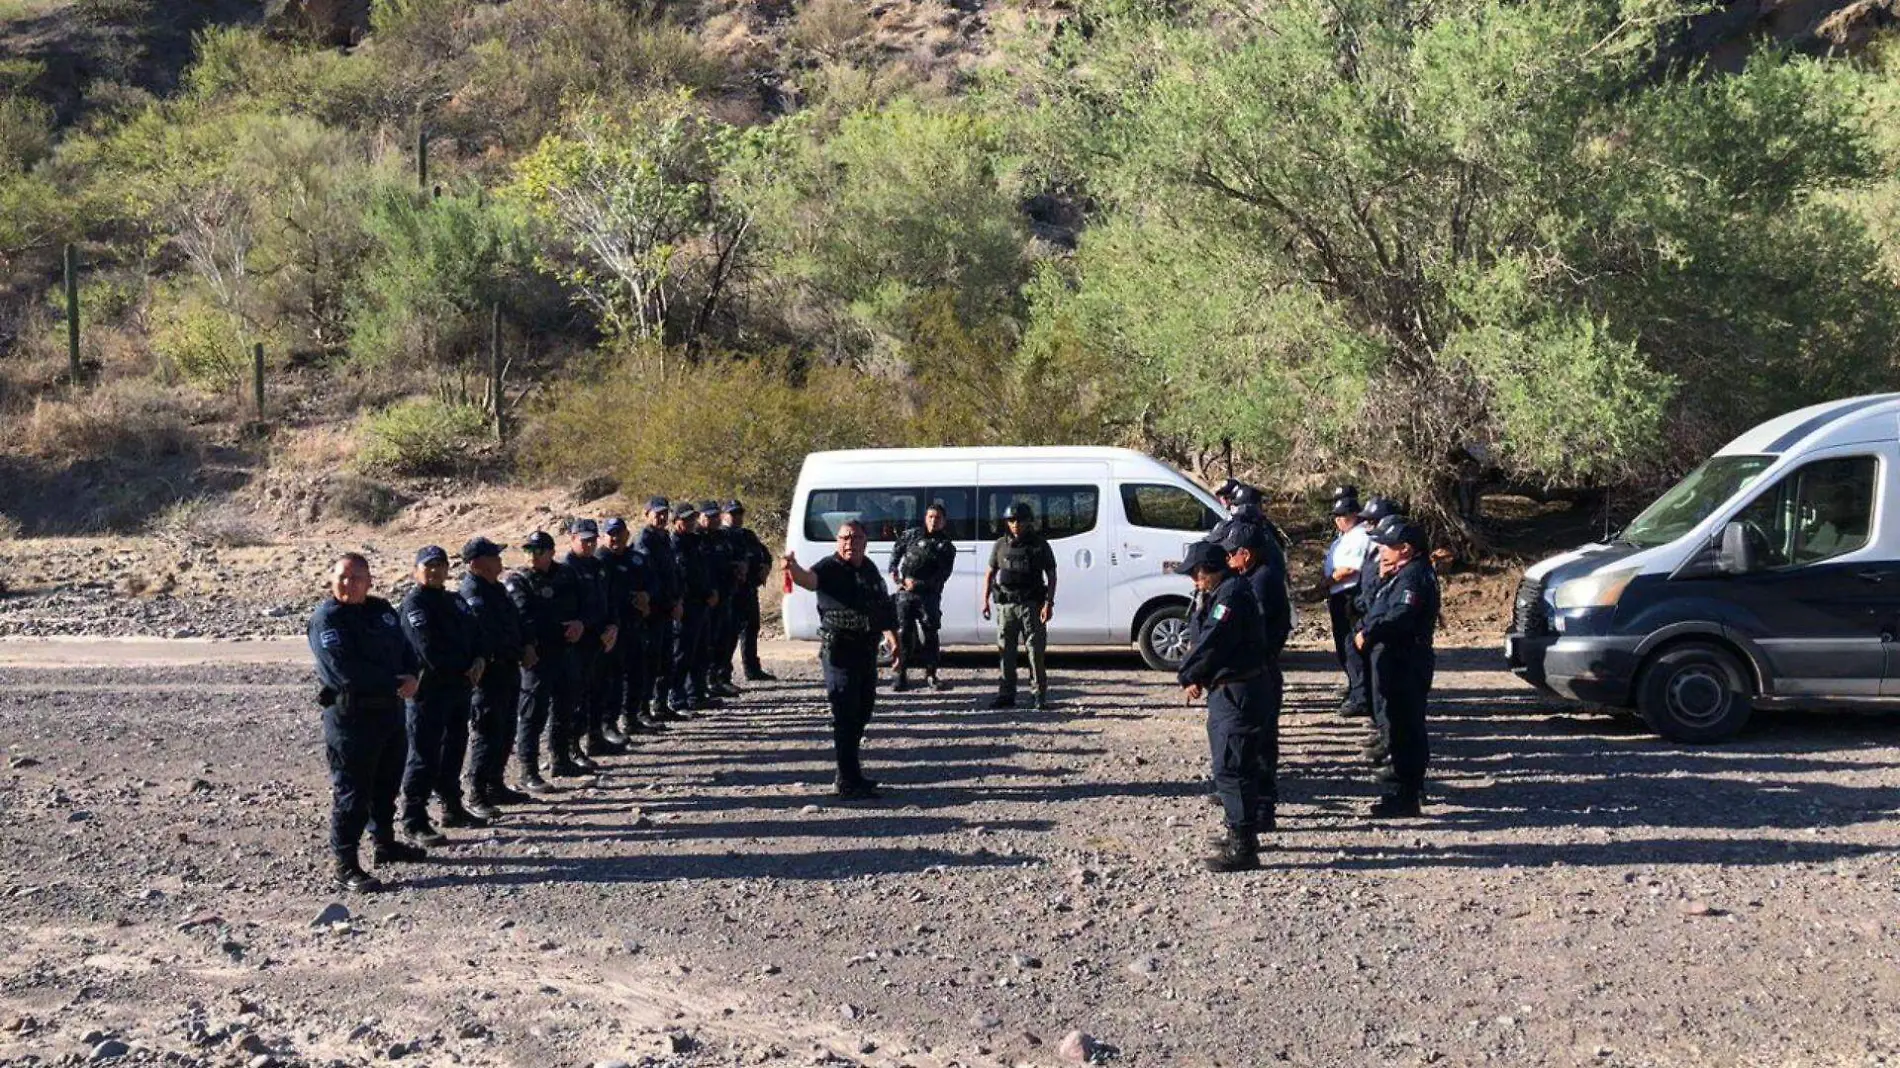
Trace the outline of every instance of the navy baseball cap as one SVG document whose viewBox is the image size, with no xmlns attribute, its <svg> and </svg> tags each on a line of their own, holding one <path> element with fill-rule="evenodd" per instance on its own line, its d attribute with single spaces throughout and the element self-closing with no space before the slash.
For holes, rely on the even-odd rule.
<svg viewBox="0 0 1900 1068">
<path fill-rule="evenodd" d="M 544 531 L 535 531 L 524 540 L 520 547 L 531 553 L 552 552 L 555 548 L 555 542 L 551 535 Z"/>
<path fill-rule="evenodd" d="M 1360 501 L 1354 496 L 1341 496 L 1335 498 L 1332 506 L 1331 513 L 1333 517 L 1348 516 L 1357 516 L 1361 509 Z"/>
<path fill-rule="evenodd" d="M 1429 541 L 1423 527 L 1401 515 L 1392 515 L 1381 521 L 1369 536 L 1373 542 L 1386 546 L 1410 545 L 1422 552 L 1428 549 Z"/>
<path fill-rule="evenodd" d="M 724 511 L 729 514 L 742 514 L 746 512 L 746 508 L 743 502 L 735 498 L 726 502 L 724 506 Z"/>
<path fill-rule="evenodd" d="M 1253 504 L 1258 504 L 1261 498 L 1260 490 L 1250 485 L 1243 484 L 1236 487 L 1231 494 L 1231 499 L 1236 505 Z"/>
<path fill-rule="evenodd" d="M 1218 538 L 1210 537 L 1207 541 L 1219 545 L 1222 550 L 1228 553 L 1233 553 L 1244 547 L 1258 551 L 1262 538 L 1261 531 L 1254 524 L 1236 522 L 1227 525 Z"/>
<path fill-rule="evenodd" d="M 431 545 L 420 549 L 416 554 L 414 562 L 418 565 L 440 563 L 446 564 L 449 560 L 448 554 L 441 546 Z"/>
<path fill-rule="evenodd" d="M 1357 485 L 1347 484 L 1336 486 L 1333 492 L 1333 496 L 1335 500 L 1346 498 L 1358 499 L 1359 495 L 1359 491 Z"/>
<path fill-rule="evenodd" d="M 673 518 L 678 519 L 693 518 L 697 518 L 699 513 L 695 506 L 689 501 L 680 504 L 673 514 Z"/>
<path fill-rule="evenodd" d="M 1226 555 L 1219 546 L 1207 541 L 1200 541 L 1189 545 L 1182 560 L 1176 567 L 1177 573 L 1191 575 L 1198 570 L 1226 571 L 1227 567 Z"/>
<path fill-rule="evenodd" d="M 477 537 L 465 542 L 460 551 L 460 557 L 465 564 L 486 556 L 501 557 L 503 550 L 501 546 L 484 537 Z"/>
<path fill-rule="evenodd" d="M 1374 496 L 1365 503 L 1364 507 L 1359 513 L 1360 518 L 1367 521 L 1377 523 L 1392 515 L 1402 515 L 1403 511 L 1393 499 L 1382 496 Z"/>
<path fill-rule="evenodd" d="M 606 534 L 611 535 L 627 531 L 629 527 L 623 517 L 615 517 L 608 519 L 603 528 Z"/>
<path fill-rule="evenodd" d="M 698 509 L 701 515 L 718 516 L 722 512 L 722 507 L 719 501 L 715 500 L 706 500 L 701 502 Z"/>
<path fill-rule="evenodd" d="M 672 509 L 670 503 L 666 497 L 657 495 L 649 498 L 645 506 L 645 512 L 649 514 L 659 512 L 668 512 Z"/>
<path fill-rule="evenodd" d="M 599 529 L 597 524 L 593 519 L 583 518 L 572 521 L 568 529 L 569 534 L 579 536 L 583 538 L 597 538 L 599 534 Z"/>
</svg>

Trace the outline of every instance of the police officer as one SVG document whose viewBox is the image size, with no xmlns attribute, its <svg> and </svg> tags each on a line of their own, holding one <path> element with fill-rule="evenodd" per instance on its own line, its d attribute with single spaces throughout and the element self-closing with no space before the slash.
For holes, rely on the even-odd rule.
<svg viewBox="0 0 1900 1068">
<path fill-rule="evenodd" d="M 835 553 L 806 570 L 789 551 L 782 560 L 795 585 L 816 592 L 820 624 L 822 669 L 832 720 L 837 768 L 835 791 L 845 799 L 873 799 L 879 797 L 875 782 L 864 775 L 860 757 L 861 739 L 874 710 L 878 668 L 877 663 L 880 632 L 894 656 L 894 667 L 903 670 L 902 652 L 897 643 L 895 612 L 882 576 L 865 552 L 866 530 L 862 522 L 853 518 L 838 529 Z"/>
<path fill-rule="evenodd" d="M 983 583 L 982 616 L 986 620 L 992 617 L 992 599 L 1000 606 L 997 616 L 1002 675 L 998 695 L 990 702 L 990 708 L 1008 708 L 1016 705 L 1018 637 L 1027 647 L 1037 710 L 1047 707 L 1046 626 L 1052 616 L 1056 589 L 1056 559 L 1046 540 L 1033 530 L 1033 510 L 1023 502 L 1009 504 L 1003 515 L 1006 533 L 994 543 Z"/>
<path fill-rule="evenodd" d="M 1352 605 L 1355 619 L 1362 618 L 1368 611 L 1381 581 L 1379 562 L 1383 548 L 1369 537 L 1387 517 L 1404 514 L 1402 508 L 1392 498 L 1376 495 L 1367 500 L 1359 515 L 1363 529 L 1368 533 L 1367 550 L 1359 570 L 1359 581 Z M 1363 757 L 1376 767 L 1387 765 L 1389 761 L 1389 729 L 1384 717 L 1382 702 L 1368 684 L 1366 691 L 1373 727 L 1361 751 Z M 1369 656 L 1361 650 L 1351 649 L 1347 655 L 1359 657 L 1361 678 L 1370 679 Z"/>
<path fill-rule="evenodd" d="M 330 593 L 314 611 L 306 631 L 319 682 L 325 745 L 333 793 L 329 835 L 335 883 L 341 888 L 363 892 L 381 890 L 384 884 L 360 867 L 359 843 L 366 826 L 372 836 L 374 865 L 425 860 L 425 850 L 396 841 L 395 810 L 406 751 L 403 703 L 416 694 L 418 666 L 395 611 L 387 601 L 370 595 L 371 573 L 366 557 L 348 552 L 338 559 L 330 571 Z"/>
<path fill-rule="evenodd" d="M 908 668 L 913 665 L 923 668 L 925 685 L 940 691 L 946 688 L 938 678 L 943 591 L 954 570 L 956 549 L 947 531 L 947 512 L 942 502 L 933 502 L 925 511 L 922 525 L 908 530 L 897 539 L 892 552 L 890 574 L 897 587 L 895 598 L 898 628 L 903 644 L 903 667 L 896 672 L 895 692 L 909 689 Z"/>
<path fill-rule="evenodd" d="M 614 686 L 611 656 L 618 639 L 618 620 L 611 608 L 608 571 L 597 556 L 599 529 L 594 519 L 580 518 L 569 524 L 569 549 L 560 562 L 573 573 L 578 591 L 583 637 L 574 645 L 575 671 L 578 679 L 576 749 L 585 748 L 570 755 L 570 760 L 585 773 L 597 772 L 600 766 L 591 758 L 622 753 L 624 749 L 605 736 Z"/>
<path fill-rule="evenodd" d="M 711 696 L 730 698 L 740 696 L 741 692 L 731 681 L 732 648 L 736 641 L 738 620 L 733 610 L 740 586 L 744 583 L 746 571 L 737 543 L 722 523 L 722 505 L 714 499 L 700 503 L 698 528 L 707 568 L 716 596 L 708 611 L 705 641 L 708 692 Z"/>
<path fill-rule="evenodd" d="M 1357 621 L 1354 600 L 1360 580 L 1360 571 L 1369 548 L 1368 531 L 1359 518 L 1361 508 L 1356 487 L 1343 486 L 1336 490 L 1331 509 L 1336 535 L 1325 556 L 1325 576 L 1328 608 L 1337 659 L 1346 677 L 1346 691 L 1340 710 L 1344 715 L 1368 715 L 1369 711 L 1363 665 L 1358 657 L 1351 655 L 1352 639 Z"/>
<path fill-rule="evenodd" d="M 603 526 L 609 544 L 597 554 L 608 577 L 607 587 L 611 614 L 619 626 L 614 650 L 606 656 L 606 721 L 602 732 L 609 743 L 625 747 L 632 735 L 657 731 L 642 719 L 640 709 L 645 686 L 645 617 L 651 610 L 651 580 L 644 554 L 631 544 L 631 529 L 622 517 L 612 517 Z"/>
<path fill-rule="evenodd" d="M 415 585 L 405 597 L 401 605 L 402 628 L 421 666 L 416 694 L 407 702 L 408 758 L 402 781 L 404 833 L 419 846 L 439 846 L 449 840 L 430 824 L 427 803 L 432 792 L 441 800 L 444 827 L 483 827 L 486 823 L 467 811 L 462 802 L 461 772 L 468 745 L 468 728 L 473 692 L 485 671 L 475 621 L 466 602 L 445 587 L 450 565 L 446 550 L 432 545 L 418 551 L 415 561 Z"/>
<path fill-rule="evenodd" d="M 665 497 L 654 496 L 646 502 L 644 524 L 636 545 L 646 560 L 649 571 L 650 610 L 645 619 L 644 633 L 645 669 L 641 676 L 640 715 L 649 727 L 664 731 L 664 723 L 685 718 L 671 711 L 669 698 L 674 662 L 674 628 L 683 618 L 681 575 L 670 532 L 671 505 Z"/>
<path fill-rule="evenodd" d="M 479 818 L 492 819 L 500 815 L 499 805 L 530 802 L 532 797 L 506 787 L 503 774 L 514 743 L 523 664 L 532 665 L 533 648 L 529 645 L 520 610 L 515 606 L 502 582 L 502 547 L 481 536 L 466 542 L 460 553 L 466 569 L 459 593 L 475 618 L 479 651 L 485 666 L 471 702 L 468 809 Z"/>
<path fill-rule="evenodd" d="M 574 649 L 584 635 L 579 587 L 572 571 L 556 562 L 553 536 L 537 530 L 521 544 L 529 559 L 529 566 L 510 574 L 506 584 L 510 597 L 522 614 L 535 654 L 533 663 L 525 663 L 518 712 L 516 751 L 522 787 L 533 793 L 549 789 L 541 775 L 540 756 L 545 735 L 551 775 L 573 777 L 583 773 L 571 760 L 579 694 Z"/>
<path fill-rule="evenodd" d="M 1263 796 L 1270 788 L 1262 751 L 1274 700 L 1267 674 L 1268 640 L 1260 608 L 1248 579 L 1228 571 L 1226 553 L 1214 543 L 1203 541 L 1190 545 L 1178 569 L 1191 576 L 1202 597 L 1189 619 L 1190 646 L 1176 677 L 1190 702 L 1206 698 L 1208 737 L 1216 790 L 1223 807 L 1226 831 L 1220 850 L 1204 862 L 1211 872 L 1231 872 L 1257 869 Z"/>
<path fill-rule="evenodd" d="M 1261 692 L 1264 699 L 1263 723 L 1259 748 L 1261 796 L 1256 821 L 1259 833 L 1276 830 L 1277 786 L 1277 766 L 1279 751 L 1279 718 L 1283 706 L 1284 680 L 1278 659 L 1292 631 L 1292 611 L 1288 593 L 1285 563 L 1271 535 L 1266 531 L 1243 523 L 1229 527 L 1221 544 L 1229 571 L 1246 581 L 1260 610 L 1265 643 L 1262 663 Z"/>
<path fill-rule="evenodd" d="M 681 614 L 673 629 L 673 661 L 669 700 L 675 716 L 686 719 L 686 712 L 713 708 L 716 700 L 708 691 L 707 670 L 709 666 L 706 641 L 709 612 L 717 602 L 717 592 L 698 528 L 698 510 L 689 502 L 680 505 L 673 515 L 671 542 L 680 578 Z"/>
<path fill-rule="evenodd" d="M 1236 478 L 1230 475 L 1214 492 L 1215 497 L 1225 511 L 1231 514 L 1235 505 L 1235 494 L 1245 485 Z"/>
<path fill-rule="evenodd" d="M 1371 806 L 1369 814 L 1377 819 L 1419 815 L 1429 752 L 1426 730 L 1427 703 L 1435 665 L 1433 638 L 1439 611 L 1439 589 L 1428 555 L 1429 547 L 1423 528 L 1402 516 L 1389 516 L 1371 536 L 1381 546 L 1379 586 L 1354 638 L 1355 646 L 1370 653 L 1371 687 L 1383 703 L 1389 734 L 1395 783 L 1392 789 Z"/>
<path fill-rule="evenodd" d="M 755 532 L 745 526 L 746 510 L 742 501 L 734 499 L 726 503 L 724 521 L 739 548 L 740 557 L 746 567 L 745 578 L 739 589 L 735 606 L 737 651 L 743 663 L 744 677 L 749 682 L 776 681 L 776 676 L 766 671 L 760 659 L 758 645 L 761 623 L 760 590 L 770 578 L 772 555 Z M 730 665 L 734 650 L 728 649 L 720 662 L 730 675 Z"/>
</svg>

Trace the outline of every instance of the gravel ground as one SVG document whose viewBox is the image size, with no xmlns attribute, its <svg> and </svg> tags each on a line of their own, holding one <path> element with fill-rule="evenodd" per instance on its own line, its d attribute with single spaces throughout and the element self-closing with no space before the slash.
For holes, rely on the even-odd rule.
<svg viewBox="0 0 1900 1068">
<path fill-rule="evenodd" d="M 784 664 L 787 679 L 620 759 L 600 778 L 395 871 L 396 891 L 346 898 L 327 887 L 322 842 L 328 792 L 307 672 L 297 665 L 0 669 L 0 857 L 0 1064 L 79 1064 L 127 1048 L 117 1063 L 227 1066 L 715 1064 L 1005 1065 L 1061 1063 L 1069 1031 L 1092 1035 L 1094 1059 L 1129 1065 L 1863 1065 L 1900 1061 L 1894 740 L 1900 721 L 1843 715 L 1767 715 L 1737 744 L 1690 750 L 1535 696 L 1497 669 L 1490 649 L 1447 651 L 1434 707 L 1436 790 L 1425 819 L 1377 827 L 1357 815 L 1374 790 L 1353 762 L 1360 726 L 1330 713 L 1334 675 L 1312 648 L 1294 653 L 1283 733 L 1283 827 L 1261 873 L 1213 877 L 1196 865 L 1219 821 L 1206 798 L 1203 719 L 1127 656 L 1054 656 L 1059 713 L 972 711 L 989 675 L 983 659 L 959 658 L 950 694 L 886 695 L 867 748 L 887 801 L 843 806 L 826 796 L 826 732 L 810 663 Z"/>
</svg>

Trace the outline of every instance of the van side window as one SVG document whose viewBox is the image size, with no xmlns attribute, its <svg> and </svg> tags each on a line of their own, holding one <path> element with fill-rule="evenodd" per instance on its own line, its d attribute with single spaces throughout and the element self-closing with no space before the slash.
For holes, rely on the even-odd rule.
<svg viewBox="0 0 1900 1068">
<path fill-rule="evenodd" d="M 953 541 L 975 541 L 977 524 L 974 505 L 976 493 L 973 487 L 931 487 L 926 496 L 926 506 L 931 503 L 941 503 L 945 508 L 947 524 L 946 531 Z"/>
<path fill-rule="evenodd" d="M 1096 527 L 1099 508 L 1099 489 L 1095 485 L 1023 486 L 987 487 L 982 489 L 979 516 L 979 535 L 988 541 L 1003 536 L 1002 512 L 1012 503 L 1027 503 L 1033 510 L 1036 518 L 1035 529 L 1048 539 L 1053 540 L 1088 532 Z"/>
<path fill-rule="evenodd" d="M 1177 486 L 1161 484 L 1122 484 L 1120 494 L 1128 522 L 1135 526 L 1156 529 L 1205 532 L 1210 530 L 1219 522 L 1216 513 L 1187 491 Z"/>
<path fill-rule="evenodd" d="M 1877 492 L 1879 464 L 1873 456 L 1854 456 L 1816 461 L 1796 469 L 1763 493 L 1736 517 L 1763 537 L 1765 559 L 1771 567 L 1797 567 L 1817 563 L 1858 550 L 1869 543 Z"/>
<path fill-rule="evenodd" d="M 805 511 L 804 534 L 809 541 L 834 541 L 838 528 L 848 520 L 857 519 L 865 524 L 869 543 L 891 543 L 908 528 L 921 524 L 923 511 L 929 500 L 923 488 L 815 490 L 809 495 Z"/>
</svg>

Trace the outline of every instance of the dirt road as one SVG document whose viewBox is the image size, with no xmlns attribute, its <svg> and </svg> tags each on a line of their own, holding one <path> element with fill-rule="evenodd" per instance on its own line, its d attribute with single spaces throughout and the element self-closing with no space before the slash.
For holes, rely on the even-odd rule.
<svg viewBox="0 0 1900 1068">
<path fill-rule="evenodd" d="M 1436 790 L 1427 819 L 1374 827 L 1357 815 L 1374 791 L 1353 761 L 1360 726 L 1331 714 L 1333 675 L 1317 650 L 1292 653 L 1283 763 L 1283 826 L 1263 873 L 1216 878 L 1196 866 L 1215 825 L 1200 716 L 1127 656 L 1054 656 L 1060 713 L 974 711 L 989 664 L 960 657 L 951 694 L 885 695 L 866 748 L 887 801 L 843 806 L 826 797 L 826 729 L 809 661 L 782 661 L 787 679 L 618 760 L 599 781 L 470 833 L 423 864 L 396 869 L 397 891 L 346 899 L 327 887 L 322 841 L 328 793 L 310 687 L 296 647 L 247 642 L 249 662 L 94 655 L 65 668 L 0 644 L 0 857 L 0 1063 L 75 1064 L 126 1045 L 120 1064 L 315 1065 L 863 1064 L 916 1066 L 1058 1064 L 1063 1034 L 1081 1028 L 1103 1044 L 1096 1057 L 1127 1065 L 1705 1065 L 1884 1064 L 1900 1060 L 1896 842 L 1900 721 L 1838 715 L 1777 715 L 1720 749 L 1675 748 L 1618 721 L 1545 702 L 1496 669 L 1491 649 L 1446 651 L 1434 707 Z M 313 922 L 335 901 L 348 918 Z"/>
</svg>

